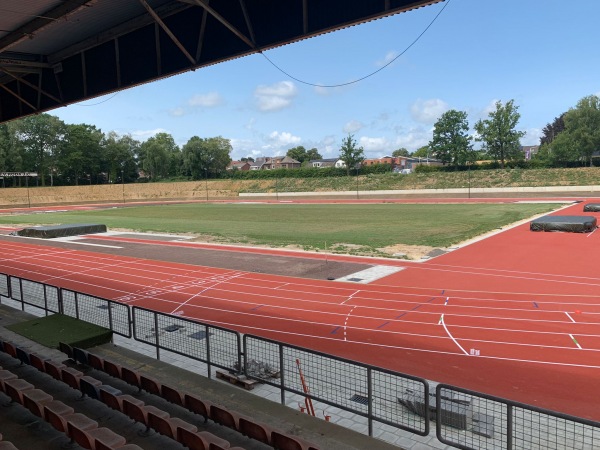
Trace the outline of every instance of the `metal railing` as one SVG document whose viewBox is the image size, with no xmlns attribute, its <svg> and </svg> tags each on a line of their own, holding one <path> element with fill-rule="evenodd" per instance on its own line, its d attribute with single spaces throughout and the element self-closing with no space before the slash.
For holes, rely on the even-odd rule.
<svg viewBox="0 0 600 450">
<path fill-rule="evenodd" d="M 437 385 L 434 393 L 430 392 L 430 383 L 423 379 L 252 335 L 241 336 L 238 332 L 193 320 L 138 307 L 130 307 L 120 303 L 22 278 L 0 274 L 0 298 L 12 299 L 24 311 L 26 305 L 48 314 L 60 313 L 107 328 L 119 335 L 153 346 L 158 360 L 162 349 L 205 363 L 211 378 L 211 365 L 279 389 L 281 403 L 286 405 L 286 394 L 305 399 L 307 408 L 313 400 L 368 419 L 368 435 L 373 436 L 373 424 L 378 423 L 422 436 L 429 435 L 431 419 L 435 421 L 436 436 L 441 443 L 466 450 L 494 449 L 600 449 L 600 423 L 444 384 Z"/>
</svg>

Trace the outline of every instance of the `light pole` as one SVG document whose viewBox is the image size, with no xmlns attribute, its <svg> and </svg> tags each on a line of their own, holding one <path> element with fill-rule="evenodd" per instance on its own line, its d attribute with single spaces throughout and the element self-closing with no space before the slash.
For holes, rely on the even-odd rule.
<svg viewBox="0 0 600 450">
<path fill-rule="evenodd" d="M 355 166 L 356 170 L 356 198 L 359 199 L 359 166 L 357 165 Z"/>
<path fill-rule="evenodd" d="M 209 169 L 205 168 L 205 183 L 206 197 L 206 201 L 207 203 L 209 198 L 208 193 L 208 170 Z"/>
<path fill-rule="evenodd" d="M 471 197 L 471 182 L 470 169 L 471 165 L 472 164 L 468 163 L 468 196 L 469 200 Z"/>
<path fill-rule="evenodd" d="M 124 204 L 125 202 L 125 197 L 124 180 L 124 169 L 122 164 L 121 168 L 121 172 L 122 188 L 122 200 Z"/>
</svg>

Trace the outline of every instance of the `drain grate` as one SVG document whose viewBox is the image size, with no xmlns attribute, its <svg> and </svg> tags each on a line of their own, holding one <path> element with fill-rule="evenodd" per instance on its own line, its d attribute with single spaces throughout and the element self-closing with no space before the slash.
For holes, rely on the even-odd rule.
<svg viewBox="0 0 600 450">
<path fill-rule="evenodd" d="M 169 332 L 175 332 L 185 327 L 181 325 L 177 325 L 173 324 L 174 325 L 170 325 L 164 328 L 164 331 Z"/>
<path fill-rule="evenodd" d="M 369 401 L 368 397 L 357 394 L 354 394 L 350 399 L 350 400 L 364 405 L 368 405 Z"/>
<path fill-rule="evenodd" d="M 357 282 L 363 281 L 365 279 L 359 278 L 349 278 L 348 281 Z"/>
<path fill-rule="evenodd" d="M 208 334 L 204 331 L 199 331 L 188 335 L 188 337 L 192 338 L 193 339 L 202 340 L 206 339 L 207 335 Z M 211 334 L 212 333 L 208 333 L 209 337 Z"/>
</svg>

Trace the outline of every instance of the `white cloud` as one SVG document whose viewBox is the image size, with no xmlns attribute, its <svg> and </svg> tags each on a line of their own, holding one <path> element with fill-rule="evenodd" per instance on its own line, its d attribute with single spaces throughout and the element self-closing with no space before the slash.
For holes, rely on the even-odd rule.
<svg viewBox="0 0 600 450">
<path fill-rule="evenodd" d="M 447 103 L 440 99 L 432 99 L 426 100 L 418 99 L 410 106 L 410 112 L 413 119 L 418 122 L 426 124 L 434 124 L 440 116 L 450 108 Z"/>
<path fill-rule="evenodd" d="M 540 139 L 543 135 L 542 129 L 538 128 L 532 128 L 525 130 L 526 134 L 521 140 L 521 145 L 539 145 Z"/>
<path fill-rule="evenodd" d="M 392 51 L 388 51 L 384 57 L 385 58 L 376 61 L 376 65 L 377 67 L 381 67 L 385 66 L 390 63 L 396 58 L 397 58 L 399 54 L 397 51 L 393 50 Z"/>
<path fill-rule="evenodd" d="M 288 132 L 282 132 L 274 131 L 268 135 L 267 142 L 268 142 L 267 146 L 271 148 L 278 148 L 286 146 L 297 146 L 301 142 L 301 138 L 293 135 Z"/>
<path fill-rule="evenodd" d="M 205 94 L 197 94 L 191 97 L 188 101 L 188 105 L 192 107 L 196 107 L 209 108 L 217 106 L 223 103 L 223 99 L 218 92 L 210 92 Z"/>
<path fill-rule="evenodd" d="M 265 112 L 281 110 L 290 106 L 294 97 L 297 95 L 297 89 L 293 82 L 288 81 L 284 81 L 270 85 L 260 85 L 256 88 L 254 93 L 257 103 L 258 109 Z"/>
<path fill-rule="evenodd" d="M 154 136 L 159 133 L 169 133 L 169 131 L 165 129 L 161 128 L 155 128 L 157 129 L 147 130 L 138 130 L 132 131 L 129 133 L 132 137 L 133 138 L 140 141 L 144 141 Z"/>
<path fill-rule="evenodd" d="M 346 123 L 343 128 L 344 133 L 351 134 L 355 133 L 364 127 L 364 124 L 357 120 L 350 120 L 352 121 Z"/>
<path fill-rule="evenodd" d="M 358 145 L 364 148 L 365 152 L 377 152 L 390 153 L 394 150 L 391 148 L 391 144 L 385 137 L 360 137 L 358 141 Z"/>
<path fill-rule="evenodd" d="M 178 107 L 174 108 L 169 111 L 169 115 L 175 117 L 180 117 L 184 115 L 185 115 L 185 109 L 182 107 Z"/>
<path fill-rule="evenodd" d="M 399 133 L 393 145 L 394 149 L 401 148 L 405 148 L 412 152 L 423 146 L 427 145 L 431 139 L 433 128 L 426 129 L 422 127 L 415 127 L 406 131 Z"/>
</svg>

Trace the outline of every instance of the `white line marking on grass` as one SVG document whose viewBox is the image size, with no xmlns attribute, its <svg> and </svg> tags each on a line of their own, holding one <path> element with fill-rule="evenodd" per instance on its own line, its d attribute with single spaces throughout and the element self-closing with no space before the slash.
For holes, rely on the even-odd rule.
<svg viewBox="0 0 600 450">
<path fill-rule="evenodd" d="M 583 349 L 582 348 L 578 342 L 571 333 L 570 335 L 569 333 L 569 335 L 573 341 L 579 349 Z"/>
<path fill-rule="evenodd" d="M 576 323 L 576 322 L 571 316 L 568 312 L 565 312 L 565 313 L 570 320 L 574 323 Z"/>
<path fill-rule="evenodd" d="M 440 321 L 440 322 L 443 326 L 445 330 L 448 335 L 452 340 L 460 349 L 466 355 L 470 356 L 468 352 L 464 349 L 452 335 L 449 331 L 446 325 L 444 320 L 444 316 L 442 314 Z"/>
</svg>

